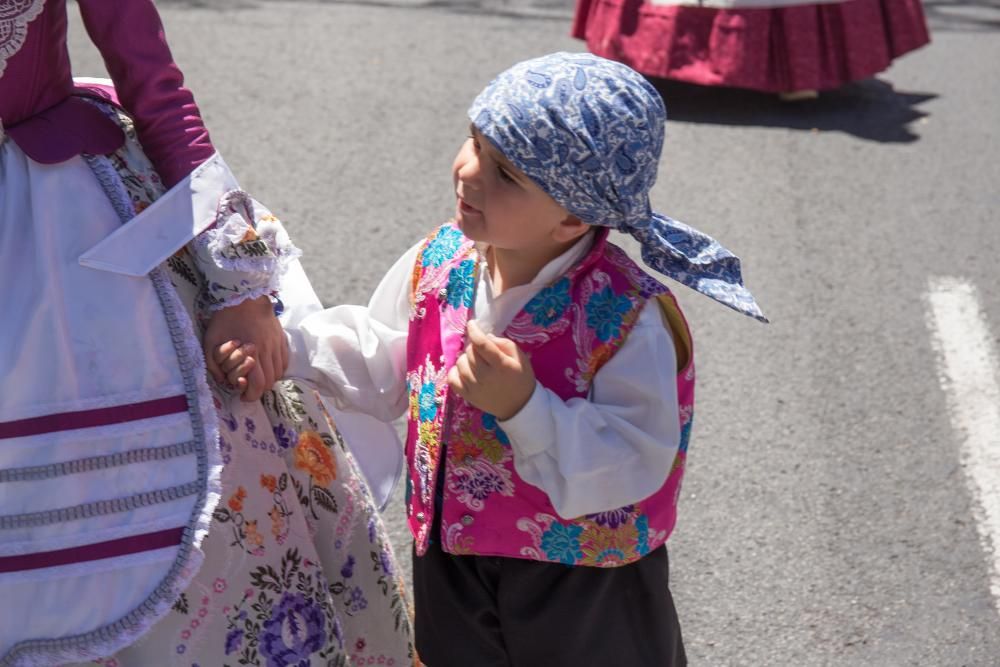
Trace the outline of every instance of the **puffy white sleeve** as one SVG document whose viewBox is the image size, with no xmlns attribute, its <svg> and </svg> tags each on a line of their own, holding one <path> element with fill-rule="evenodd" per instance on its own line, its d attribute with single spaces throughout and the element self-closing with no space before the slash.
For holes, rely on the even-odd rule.
<svg viewBox="0 0 1000 667">
<path fill-rule="evenodd" d="M 397 261 L 380 282 L 367 307 L 351 305 L 336 306 L 307 315 L 299 321 L 286 325 L 290 355 L 286 376 L 303 378 L 312 382 L 342 410 L 366 413 L 383 421 L 390 421 L 402 415 L 407 407 L 406 372 L 406 346 L 409 323 L 409 294 L 412 269 L 422 242 L 415 245 Z"/>
<path fill-rule="evenodd" d="M 511 419 L 499 423 L 511 442 L 516 470 L 523 479 L 545 491 L 560 517 L 569 518 L 615 509 L 644 499 L 660 489 L 670 471 L 681 440 L 676 381 L 677 357 L 672 338 L 655 299 L 649 300 L 621 349 L 595 374 L 590 397 L 564 400 L 538 383 L 526 406 Z"/>
</svg>

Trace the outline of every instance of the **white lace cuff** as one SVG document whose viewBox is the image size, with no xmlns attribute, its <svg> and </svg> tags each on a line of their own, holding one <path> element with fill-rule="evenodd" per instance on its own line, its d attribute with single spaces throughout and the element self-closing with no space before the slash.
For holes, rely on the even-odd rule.
<svg viewBox="0 0 1000 667">
<path fill-rule="evenodd" d="M 292 242 L 280 222 L 268 209 L 241 190 L 231 190 L 220 198 L 214 222 L 203 232 L 194 238 L 188 246 L 206 279 L 205 287 L 199 298 L 199 306 L 213 311 L 236 305 L 244 301 L 266 295 L 276 297 L 281 279 L 291 261 L 300 256 L 301 252 Z"/>
</svg>

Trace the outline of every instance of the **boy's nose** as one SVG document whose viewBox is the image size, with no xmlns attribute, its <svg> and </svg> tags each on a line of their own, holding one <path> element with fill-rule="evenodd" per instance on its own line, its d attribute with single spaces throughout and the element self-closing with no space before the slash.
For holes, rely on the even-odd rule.
<svg viewBox="0 0 1000 667">
<path fill-rule="evenodd" d="M 471 139 L 463 146 L 463 150 L 459 153 L 459 173 L 467 175 L 471 178 L 479 175 L 481 168 L 481 157 L 475 149 L 473 145 L 473 141 Z"/>
<path fill-rule="evenodd" d="M 481 172 L 478 159 L 472 157 L 461 166 L 458 171 L 458 177 L 461 182 L 474 188 L 478 181 Z"/>
</svg>

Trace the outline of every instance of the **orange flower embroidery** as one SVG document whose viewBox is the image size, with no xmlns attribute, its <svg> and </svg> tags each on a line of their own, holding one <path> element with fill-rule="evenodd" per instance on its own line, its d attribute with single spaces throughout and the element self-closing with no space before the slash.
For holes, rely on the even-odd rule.
<svg viewBox="0 0 1000 667">
<path fill-rule="evenodd" d="M 253 545 L 259 547 L 263 545 L 264 539 L 257 529 L 257 520 L 245 522 L 244 527 L 247 541 Z"/>
<path fill-rule="evenodd" d="M 283 533 L 285 525 L 285 521 L 277 507 L 273 507 L 268 513 L 271 520 L 271 530 L 274 537 L 279 538 Z"/>
<path fill-rule="evenodd" d="M 261 486 L 267 489 L 269 492 L 274 493 L 277 487 L 277 481 L 274 475 L 261 475 L 260 482 Z"/>
<path fill-rule="evenodd" d="M 472 444 L 465 442 L 459 441 L 450 445 L 452 459 L 459 462 L 463 462 L 467 459 L 474 459 L 480 454 L 480 450 Z"/>
<path fill-rule="evenodd" d="M 309 473 L 320 486 L 328 486 L 336 477 L 336 464 L 330 452 L 318 433 L 311 431 L 305 431 L 300 436 L 295 451 L 294 458 L 296 467 Z"/>
<path fill-rule="evenodd" d="M 239 486 L 236 492 L 229 498 L 228 504 L 231 510 L 238 512 L 242 510 L 243 506 L 242 501 L 246 499 L 247 494 L 245 489 L 243 486 Z"/>
<path fill-rule="evenodd" d="M 593 377 L 612 356 L 616 350 L 612 345 L 606 344 L 601 345 L 593 352 L 588 365 L 588 371 L 589 377 Z"/>
</svg>

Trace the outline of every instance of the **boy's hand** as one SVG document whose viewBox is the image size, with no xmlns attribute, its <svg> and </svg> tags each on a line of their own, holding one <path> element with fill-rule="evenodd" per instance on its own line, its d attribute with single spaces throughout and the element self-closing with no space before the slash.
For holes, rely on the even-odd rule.
<svg viewBox="0 0 1000 667">
<path fill-rule="evenodd" d="M 235 389 L 242 395 L 247 389 L 249 385 L 247 377 L 257 365 L 254 355 L 256 351 L 253 344 L 242 345 L 241 341 L 236 339 L 225 342 L 210 353 L 215 365 L 225 373 L 220 384 L 226 384 L 231 388 Z"/>
<path fill-rule="evenodd" d="M 218 383 L 228 382 L 242 392 L 243 401 L 256 401 L 278 380 L 283 376 L 288 364 L 287 340 L 268 297 L 264 296 L 213 312 L 203 340 L 206 363 L 209 372 Z M 253 342 L 241 347 L 240 340 Z M 237 343 L 229 347 L 225 345 L 229 343 Z"/>
<path fill-rule="evenodd" d="M 530 361 L 513 341 L 484 333 L 474 320 L 469 322 L 467 329 L 469 344 L 449 373 L 448 380 L 451 389 L 475 407 L 492 414 L 502 421 L 509 419 L 518 413 L 529 400 L 534 390 L 536 382 Z"/>
</svg>

